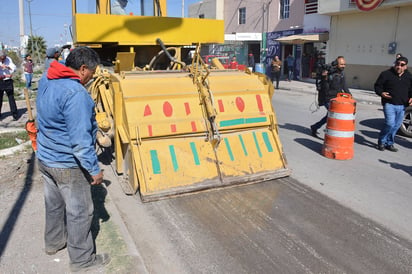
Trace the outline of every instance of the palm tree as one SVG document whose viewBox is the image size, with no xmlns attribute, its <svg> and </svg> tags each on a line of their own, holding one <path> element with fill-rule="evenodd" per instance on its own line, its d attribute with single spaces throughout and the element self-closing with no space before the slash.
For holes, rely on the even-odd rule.
<svg viewBox="0 0 412 274">
<path fill-rule="evenodd" d="M 32 56 L 34 62 L 38 64 L 39 63 L 44 59 L 46 50 L 46 43 L 43 37 L 39 36 L 29 36 L 28 43 L 26 48 L 26 52 Z"/>
</svg>

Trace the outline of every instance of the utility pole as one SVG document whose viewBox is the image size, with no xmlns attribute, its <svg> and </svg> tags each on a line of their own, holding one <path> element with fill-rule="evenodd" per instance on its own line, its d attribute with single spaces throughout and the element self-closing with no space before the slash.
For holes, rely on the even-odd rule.
<svg viewBox="0 0 412 274">
<path fill-rule="evenodd" d="M 35 63 L 39 63 L 41 59 L 37 43 L 38 42 L 33 39 L 32 23 L 31 12 L 31 2 L 34 0 L 25 0 L 28 2 L 29 20 L 30 28 L 31 46 L 31 51 L 34 58 L 37 54 L 37 62 Z M 33 44 L 36 43 L 35 45 Z"/>
<path fill-rule="evenodd" d="M 19 28 L 20 34 L 20 52 L 21 56 L 24 56 L 26 53 L 25 47 L 24 30 L 24 4 L 23 0 L 19 0 L 19 18 L 20 30 Z"/>
<path fill-rule="evenodd" d="M 31 44 L 31 54 L 35 53 L 34 52 L 33 43 L 34 42 L 33 39 L 32 25 L 31 14 L 31 1 L 33 0 L 26 0 L 28 3 L 29 19 L 30 30 Z"/>
<path fill-rule="evenodd" d="M 186 17 L 185 16 L 184 9 L 184 0 L 182 0 L 182 12 L 181 10 L 182 14 L 182 18 Z"/>
</svg>

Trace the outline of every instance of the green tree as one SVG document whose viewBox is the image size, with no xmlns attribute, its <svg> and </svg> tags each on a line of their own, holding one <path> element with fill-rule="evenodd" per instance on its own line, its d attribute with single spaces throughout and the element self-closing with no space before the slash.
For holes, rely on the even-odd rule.
<svg viewBox="0 0 412 274">
<path fill-rule="evenodd" d="M 38 63 L 42 62 L 45 57 L 46 47 L 46 43 L 43 37 L 39 36 L 29 36 L 28 43 L 26 48 L 26 52 L 31 55 L 34 62 L 38 64 Z"/>
</svg>

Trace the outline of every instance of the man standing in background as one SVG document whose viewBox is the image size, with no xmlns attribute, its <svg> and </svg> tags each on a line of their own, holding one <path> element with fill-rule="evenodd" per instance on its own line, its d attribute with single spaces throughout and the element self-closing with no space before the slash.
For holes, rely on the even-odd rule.
<svg viewBox="0 0 412 274">
<path fill-rule="evenodd" d="M 290 53 L 286 59 L 288 71 L 288 80 L 289 82 L 293 80 L 294 76 L 294 64 L 295 60 L 291 53 Z"/>
<path fill-rule="evenodd" d="M 23 62 L 23 69 L 26 81 L 26 87 L 27 89 L 31 89 L 32 80 L 33 74 L 33 63 L 30 55 L 28 53 L 25 58 Z"/>
<path fill-rule="evenodd" d="M 59 57 L 61 53 L 61 49 L 57 47 L 52 47 L 54 48 L 48 48 L 46 51 L 45 69 L 46 72 L 48 68 L 49 68 L 51 63 L 56 60 L 57 62 L 59 59 Z"/>
<path fill-rule="evenodd" d="M 0 52 L 0 96 L 0 119 L 1 117 L 1 109 L 3 102 L 3 96 L 5 91 L 7 93 L 11 114 L 12 112 L 13 119 L 16 120 L 18 119 L 18 112 L 14 96 L 14 88 L 12 76 L 16 68 L 16 67 L 11 58 L 7 56 L 6 52 L 2 49 Z"/>
<path fill-rule="evenodd" d="M 383 106 L 385 121 L 379 135 L 377 148 L 381 151 L 386 149 L 393 152 L 399 151 L 394 146 L 394 138 L 403 121 L 406 106 L 412 105 L 412 76 L 407 69 L 408 59 L 402 56 L 397 59 L 393 67 L 388 70 L 383 71 L 379 76 L 374 85 L 375 93 L 381 97 L 381 102 Z"/>
</svg>

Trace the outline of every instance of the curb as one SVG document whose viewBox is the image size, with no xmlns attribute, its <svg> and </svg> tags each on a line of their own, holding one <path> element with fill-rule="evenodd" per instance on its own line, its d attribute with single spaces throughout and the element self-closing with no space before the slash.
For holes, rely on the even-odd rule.
<svg viewBox="0 0 412 274">
<path fill-rule="evenodd" d="M 8 156 L 20 151 L 25 150 L 31 143 L 30 139 L 29 141 L 26 142 L 13 147 L 0 150 L 0 157 L 3 156 Z M 26 130 L 23 128 L 1 128 L 0 130 L 0 134 L 3 133 L 20 132 Z"/>
<path fill-rule="evenodd" d="M 314 83 L 307 81 L 296 81 L 291 82 L 281 81 L 280 90 L 299 92 L 303 93 L 308 94 L 308 93 L 316 95 L 317 91 Z M 380 105 L 381 103 L 380 97 L 377 96 L 373 91 L 356 89 L 354 88 L 348 88 L 352 94 L 354 99 L 359 103 Z M 276 95 L 276 89 L 275 92 Z"/>
</svg>

